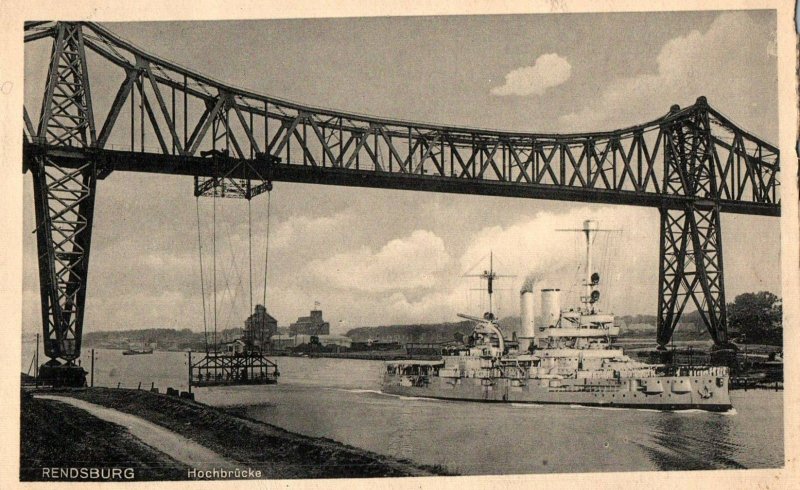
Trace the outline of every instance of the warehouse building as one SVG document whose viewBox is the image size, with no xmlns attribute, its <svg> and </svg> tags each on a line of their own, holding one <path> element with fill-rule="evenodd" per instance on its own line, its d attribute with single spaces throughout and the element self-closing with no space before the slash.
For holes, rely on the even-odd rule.
<svg viewBox="0 0 800 490">
<path fill-rule="evenodd" d="M 277 320 L 269 314 L 264 306 L 260 305 L 256 305 L 254 313 L 245 320 L 245 326 L 243 338 L 244 342 L 248 345 L 259 348 L 268 344 L 273 335 L 277 334 Z"/>
<path fill-rule="evenodd" d="M 324 321 L 322 315 L 322 311 L 318 309 L 310 310 L 310 316 L 299 317 L 297 321 L 289 326 L 289 335 L 293 336 L 298 335 L 314 335 L 318 336 L 330 334 L 330 326 L 329 322 Z"/>
</svg>

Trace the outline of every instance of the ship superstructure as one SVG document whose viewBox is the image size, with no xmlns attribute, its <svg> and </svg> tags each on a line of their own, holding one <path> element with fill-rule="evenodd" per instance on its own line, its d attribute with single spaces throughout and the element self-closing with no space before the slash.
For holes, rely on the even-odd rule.
<svg viewBox="0 0 800 490">
<path fill-rule="evenodd" d="M 440 361 L 400 360 L 387 362 L 383 382 L 383 391 L 391 394 L 449 399 L 500 402 L 569 404 L 673 410 L 692 409 L 727 412 L 731 407 L 728 390 L 729 378 L 726 366 L 686 367 L 647 364 L 633 360 L 612 343 L 619 332 L 613 314 L 601 312 L 598 307 L 600 275 L 592 271 L 592 244 L 595 233 L 601 231 L 594 220 L 586 220 L 580 230 L 586 237 L 585 293 L 578 308 L 563 310 L 560 304 L 560 290 L 552 288 L 541 289 L 541 325 L 534 325 L 532 285 L 521 291 L 521 313 L 522 333 L 516 342 L 507 342 L 490 310 L 482 318 L 458 314 L 475 322 L 475 328 L 463 346 L 445 349 Z"/>
</svg>

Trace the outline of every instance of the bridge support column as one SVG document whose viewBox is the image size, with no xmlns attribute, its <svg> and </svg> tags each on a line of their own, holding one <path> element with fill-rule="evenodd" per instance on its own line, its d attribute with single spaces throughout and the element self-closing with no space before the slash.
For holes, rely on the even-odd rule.
<svg viewBox="0 0 800 490">
<path fill-rule="evenodd" d="M 96 140 L 83 39 L 80 24 L 59 23 L 53 45 L 47 82 L 37 132 L 34 137 L 39 148 L 31 166 L 33 179 L 42 317 L 45 354 L 51 359 L 41 369 L 42 380 L 57 385 L 82 386 L 85 382 L 85 371 L 74 363 L 80 356 L 97 177 L 97 165 L 91 158 L 76 167 L 64 167 L 47 157 L 47 145 L 64 145 L 89 149 L 96 145 Z"/>
<path fill-rule="evenodd" d="M 722 248 L 719 210 L 717 206 L 703 207 L 689 204 L 684 210 L 661 209 L 661 253 L 659 277 L 659 304 L 657 324 L 657 338 L 660 347 L 665 347 L 670 340 L 686 305 L 691 297 L 716 346 L 726 346 L 728 342 L 723 272 Z"/>
<path fill-rule="evenodd" d="M 724 286 L 720 213 L 718 199 L 718 180 L 712 145 L 708 108 L 705 98 L 699 97 L 689 117 L 670 122 L 661 129 L 665 135 L 664 168 L 664 183 L 670 192 L 692 198 L 682 209 L 661 208 L 661 233 L 659 283 L 659 301 L 657 325 L 657 339 L 661 350 L 668 343 L 690 297 L 710 334 L 717 349 L 730 347 L 727 336 L 727 319 Z M 676 114 L 680 109 L 674 105 L 670 114 Z"/>
<path fill-rule="evenodd" d="M 53 360 L 61 358 L 71 365 L 80 355 L 80 342 L 84 315 L 89 257 L 97 177 L 94 162 L 88 162 L 77 169 L 66 169 L 47 161 L 46 155 L 35 159 L 36 167 L 32 168 L 36 219 L 37 244 L 45 354 Z M 48 365 L 55 365 L 51 360 Z"/>
</svg>

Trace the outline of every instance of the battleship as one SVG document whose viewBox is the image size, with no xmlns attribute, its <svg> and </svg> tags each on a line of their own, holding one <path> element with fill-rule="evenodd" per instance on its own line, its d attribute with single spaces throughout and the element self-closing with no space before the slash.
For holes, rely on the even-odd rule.
<svg viewBox="0 0 800 490">
<path fill-rule="evenodd" d="M 731 409 L 728 368 L 721 366 L 681 366 L 643 363 L 630 358 L 613 342 L 620 333 L 613 314 L 601 312 L 598 307 L 600 275 L 592 270 L 592 246 L 595 234 L 600 231 L 595 220 L 586 220 L 580 230 L 586 237 L 585 291 L 579 308 L 561 310 L 559 289 L 541 289 L 541 326 L 534 325 L 532 286 L 520 292 L 522 333 L 517 339 L 505 339 L 491 308 L 492 281 L 498 278 L 491 266 L 482 276 L 487 280 L 490 310 L 481 317 L 458 314 L 474 322 L 474 330 L 463 345 L 442 350 L 442 360 L 405 360 L 387 361 L 383 375 L 382 391 L 387 394 L 455 400 L 516 403 L 553 404 L 665 410 L 669 411 L 695 409 L 724 413 Z"/>
</svg>

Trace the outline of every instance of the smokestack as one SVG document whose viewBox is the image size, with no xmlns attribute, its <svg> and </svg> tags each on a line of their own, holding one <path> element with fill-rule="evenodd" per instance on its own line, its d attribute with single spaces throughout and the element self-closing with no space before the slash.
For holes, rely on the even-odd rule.
<svg viewBox="0 0 800 490">
<path fill-rule="evenodd" d="M 542 289 L 541 291 L 542 307 L 542 313 L 543 327 L 547 328 L 552 326 L 556 326 L 560 318 L 561 309 L 560 308 L 560 289 Z M 537 329 L 537 336 L 543 336 L 544 332 L 539 332 Z"/>
<path fill-rule="evenodd" d="M 520 296 L 520 311 L 521 327 L 519 337 L 521 337 L 519 341 L 519 348 L 521 352 L 527 351 L 532 340 L 524 337 L 535 337 L 534 306 L 534 296 L 532 290 L 522 290 Z"/>
</svg>

